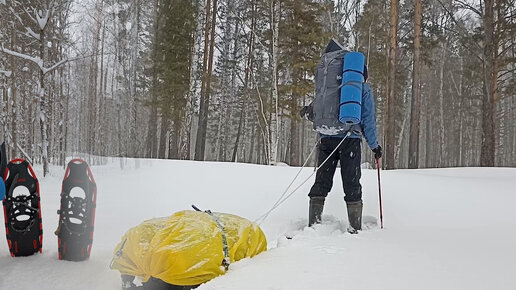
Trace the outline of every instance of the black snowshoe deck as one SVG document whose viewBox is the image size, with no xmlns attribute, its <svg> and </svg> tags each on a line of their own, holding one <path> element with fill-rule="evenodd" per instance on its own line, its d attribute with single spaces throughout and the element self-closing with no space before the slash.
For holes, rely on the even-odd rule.
<svg viewBox="0 0 516 290">
<path fill-rule="evenodd" d="M 55 233 L 58 237 L 58 251 L 60 260 L 78 261 L 83 261 L 88 259 L 90 255 L 93 239 L 97 190 L 96 184 L 88 164 L 84 160 L 78 159 L 69 161 L 63 181 L 59 214 L 59 223 L 58 228 Z M 76 196 L 71 194 L 74 188 L 82 189 L 83 196 Z"/>
<path fill-rule="evenodd" d="M 22 159 L 15 159 L 8 164 L 4 174 L 6 188 L 7 192 L 6 197 L 3 202 L 4 214 L 7 239 L 11 255 L 14 257 L 31 255 L 39 251 L 41 254 L 43 236 L 42 225 L 39 186 L 39 184 L 32 168 L 28 162 Z M 15 196 L 14 191 L 18 187 L 24 187 L 28 189 L 28 194 L 20 194 Z"/>
</svg>

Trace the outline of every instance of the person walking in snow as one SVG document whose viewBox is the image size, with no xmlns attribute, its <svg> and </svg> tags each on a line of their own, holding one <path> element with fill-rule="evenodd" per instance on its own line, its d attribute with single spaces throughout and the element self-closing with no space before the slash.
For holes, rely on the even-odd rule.
<svg viewBox="0 0 516 290">
<path fill-rule="evenodd" d="M 344 197 L 347 207 L 348 218 L 350 226 L 348 230 L 351 233 L 357 233 L 361 228 L 362 210 L 363 206 L 362 199 L 362 187 L 360 183 L 361 173 L 361 148 L 362 136 L 364 136 L 376 159 L 382 158 L 382 149 L 377 140 L 377 134 L 374 97 L 370 86 L 367 82 L 367 67 L 364 66 L 363 76 L 364 80 L 362 92 L 361 109 L 361 123 L 353 125 L 345 132 L 334 135 L 319 134 L 320 141 L 318 145 L 318 166 L 320 166 L 316 174 L 316 180 L 308 195 L 310 199 L 309 204 L 309 221 L 308 225 L 311 226 L 315 223 L 320 223 L 326 197 L 332 188 L 334 175 L 338 163 L 340 160 L 342 182 L 345 195 Z M 314 101 L 309 105 L 302 108 L 300 115 L 312 121 L 317 117 L 317 110 L 314 111 Z M 331 49 L 332 41 L 326 50 L 326 54 Z"/>
</svg>

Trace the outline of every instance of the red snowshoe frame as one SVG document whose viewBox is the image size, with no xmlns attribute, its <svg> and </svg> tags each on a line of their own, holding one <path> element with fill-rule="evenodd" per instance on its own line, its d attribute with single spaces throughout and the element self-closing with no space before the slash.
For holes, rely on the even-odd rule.
<svg viewBox="0 0 516 290">
<path fill-rule="evenodd" d="M 42 244 L 43 238 L 39 184 L 37 178 L 30 164 L 26 161 L 22 159 L 15 159 L 10 162 L 5 169 L 4 176 L 7 193 L 6 197 L 3 202 L 5 226 L 6 228 L 6 236 L 10 251 L 12 257 L 24 256 L 28 256 L 38 252 L 42 253 Z M 30 195 L 23 195 L 13 196 L 14 189 L 21 186 L 27 188 Z M 21 219 L 22 216 L 28 216 L 28 218 Z"/>
<path fill-rule="evenodd" d="M 87 260 L 90 256 L 93 238 L 97 192 L 96 184 L 91 171 L 87 163 L 81 159 L 73 159 L 68 163 L 62 185 L 61 202 L 60 210 L 58 210 L 59 218 L 59 225 L 56 233 L 58 236 L 58 246 L 59 260 L 82 261 Z M 84 191 L 84 198 L 70 195 L 72 189 L 78 187 Z"/>
</svg>

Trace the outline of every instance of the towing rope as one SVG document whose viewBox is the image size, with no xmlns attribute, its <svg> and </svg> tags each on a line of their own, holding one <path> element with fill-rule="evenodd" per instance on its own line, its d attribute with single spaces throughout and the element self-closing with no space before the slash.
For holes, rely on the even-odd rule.
<svg viewBox="0 0 516 290">
<path fill-rule="evenodd" d="M 321 138 L 318 139 L 314 147 L 302 166 L 294 178 L 289 185 L 284 191 L 282 195 L 281 195 L 273 206 L 268 211 L 254 221 L 260 226 L 270 214 L 273 211 L 277 208 L 296 192 L 302 186 L 318 171 L 320 167 L 324 165 L 329 159 L 337 150 L 341 145 L 345 139 L 346 139 L 351 135 L 351 131 L 347 131 L 346 135 L 344 137 L 335 148 L 321 164 L 317 166 L 313 172 L 300 184 L 291 192 L 286 196 L 285 196 L 291 186 L 297 178 L 302 170 L 304 168 L 315 149 L 319 143 Z"/>
</svg>

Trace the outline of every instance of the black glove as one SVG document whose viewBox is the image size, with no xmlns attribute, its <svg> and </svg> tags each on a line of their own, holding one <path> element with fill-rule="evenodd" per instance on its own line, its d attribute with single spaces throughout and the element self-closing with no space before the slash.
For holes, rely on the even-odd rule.
<svg viewBox="0 0 516 290">
<path fill-rule="evenodd" d="M 300 113 L 301 118 L 304 118 L 306 115 L 306 117 L 308 120 L 313 122 L 314 118 L 313 110 L 313 106 L 312 103 L 307 106 L 305 106 L 301 109 L 299 113 Z"/>
<path fill-rule="evenodd" d="M 380 145 L 379 145 L 374 149 L 371 150 L 374 152 L 375 159 L 380 159 L 382 156 L 382 149 Z"/>
</svg>

